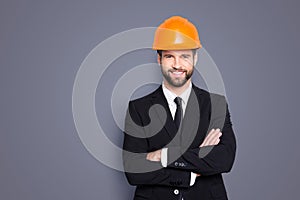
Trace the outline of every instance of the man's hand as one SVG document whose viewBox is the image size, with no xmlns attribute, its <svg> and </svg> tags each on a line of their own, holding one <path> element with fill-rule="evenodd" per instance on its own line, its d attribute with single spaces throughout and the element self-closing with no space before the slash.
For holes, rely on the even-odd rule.
<svg viewBox="0 0 300 200">
<path fill-rule="evenodd" d="M 151 161 L 155 161 L 160 162 L 161 160 L 161 149 L 159 150 L 157 150 L 153 152 L 148 153 L 146 157 L 147 160 Z"/>
<path fill-rule="evenodd" d="M 212 129 L 206 137 L 203 142 L 200 146 L 200 147 L 209 146 L 216 145 L 220 142 L 220 138 L 222 135 L 222 131 L 221 133 L 220 129 Z M 196 174 L 196 178 L 197 177 L 201 176 L 201 174 Z"/>
<path fill-rule="evenodd" d="M 220 138 L 222 135 L 222 131 L 221 133 L 220 129 L 212 129 L 206 137 L 203 142 L 200 146 L 200 147 L 209 146 L 216 145 L 220 142 Z"/>
</svg>

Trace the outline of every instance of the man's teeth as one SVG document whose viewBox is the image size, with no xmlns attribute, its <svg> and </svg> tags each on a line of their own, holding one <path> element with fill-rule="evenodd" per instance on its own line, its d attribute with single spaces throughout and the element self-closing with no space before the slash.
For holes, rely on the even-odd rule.
<svg viewBox="0 0 300 200">
<path fill-rule="evenodd" d="M 174 74 L 178 75 L 183 73 L 183 71 L 179 71 L 181 72 L 173 72 Z"/>
</svg>

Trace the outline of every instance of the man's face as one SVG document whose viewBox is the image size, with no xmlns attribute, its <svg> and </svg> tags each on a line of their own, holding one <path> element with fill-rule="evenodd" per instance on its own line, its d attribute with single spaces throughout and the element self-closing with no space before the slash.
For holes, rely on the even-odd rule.
<svg viewBox="0 0 300 200">
<path fill-rule="evenodd" d="M 194 64 L 195 64 L 197 59 L 197 55 L 194 56 L 192 50 L 165 50 L 163 51 L 162 52 L 162 57 L 158 56 L 158 61 L 161 65 L 161 67 L 162 73 L 164 78 L 167 83 L 168 84 L 173 87 L 181 87 L 187 83 L 190 79 L 193 73 L 194 68 Z"/>
</svg>

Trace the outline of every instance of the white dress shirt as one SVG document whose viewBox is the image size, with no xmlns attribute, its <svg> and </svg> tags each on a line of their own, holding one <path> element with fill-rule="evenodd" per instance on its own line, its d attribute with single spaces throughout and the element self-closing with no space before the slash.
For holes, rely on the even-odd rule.
<svg viewBox="0 0 300 200">
<path fill-rule="evenodd" d="M 168 104 L 173 120 L 174 120 L 175 115 L 177 107 L 176 102 L 175 104 L 174 99 L 178 96 L 165 87 L 164 83 L 162 83 L 162 87 L 163 93 L 167 100 Z M 182 116 L 184 117 L 185 112 L 188 100 L 191 92 L 192 86 L 192 84 L 190 83 L 187 89 L 181 94 L 179 96 L 182 100 L 182 108 L 183 114 Z M 161 163 L 163 167 L 167 167 L 167 154 L 168 148 L 163 148 L 161 154 Z M 191 172 L 190 186 L 191 186 L 195 183 L 196 175 L 195 173 Z"/>
<path fill-rule="evenodd" d="M 162 84 L 162 89 L 165 97 L 166 97 L 169 107 L 171 113 L 173 118 L 174 119 L 177 108 L 176 103 L 175 104 L 174 100 L 177 96 L 177 95 L 172 92 L 168 89 L 166 88 L 164 84 Z M 179 96 L 182 100 L 182 104 L 183 116 L 184 117 L 185 112 L 188 100 L 191 92 L 192 86 L 192 84 L 190 83 L 187 89 L 180 95 Z"/>
</svg>

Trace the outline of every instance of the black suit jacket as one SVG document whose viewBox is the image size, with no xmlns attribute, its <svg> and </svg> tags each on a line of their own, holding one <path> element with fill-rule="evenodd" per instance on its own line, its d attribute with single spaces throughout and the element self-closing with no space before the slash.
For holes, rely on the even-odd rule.
<svg viewBox="0 0 300 200">
<path fill-rule="evenodd" d="M 163 93 L 161 86 L 154 92 L 144 97 L 129 102 L 128 110 L 125 122 L 124 140 L 123 149 L 123 158 L 125 173 L 130 184 L 137 186 L 135 193 L 134 199 L 138 200 L 142 199 L 161 200 L 182 199 L 186 200 L 203 199 L 227 199 L 227 196 L 221 173 L 230 172 L 234 161 L 236 148 L 236 144 L 226 100 L 223 96 L 210 93 L 193 85 L 191 94 L 188 101 L 184 117 L 179 130 L 177 130 L 172 118 L 167 101 Z M 168 147 L 168 164 L 166 168 L 162 167 L 160 162 L 154 162 L 146 160 L 146 153 Z M 219 144 L 215 146 L 205 147 L 199 148 L 206 135 L 212 128 L 220 128 L 222 132 Z M 196 179 L 195 185 L 190 186 L 190 180 L 191 172 L 202 175 Z"/>
</svg>

